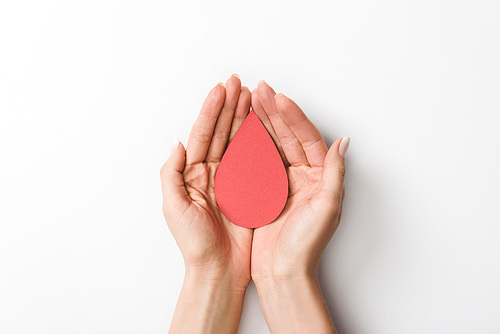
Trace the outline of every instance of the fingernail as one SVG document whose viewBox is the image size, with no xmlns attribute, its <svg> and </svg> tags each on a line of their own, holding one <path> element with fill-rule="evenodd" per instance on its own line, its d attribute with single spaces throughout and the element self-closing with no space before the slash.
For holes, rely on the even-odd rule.
<svg viewBox="0 0 500 334">
<path fill-rule="evenodd" d="M 260 80 L 258 83 L 258 85 L 263 84 L 267 84 L 265 80 Z"/>
<path fill-rule="evenodd" d="M 178 147 L 180 143 L 181 142 L 177 139 L 176 138 L 173 144 L 172 143 L 170 155 L 171 157 L 176 151 L 176 150 Z"/>
<path fill-rule="evenodd" d="M 350 144 L 350 137 L 343 137 L 339 146 L 339 153 L 341 156 L 345 158 L 346 154 Z"/>
<path fill-rule="evenodd" d="M 225 87 L 225 83 L 221 82 L 220 82 L 216 85 L 223 85 L 221 86 Z"/>
<path fill-rule="evenodd" d="M 275 99 L 276 99 L 280 96 L 287 97 L 282 93 L 278 93 L 275 95 Z"/>
<path fill-rule="evenodd" d="M 240 79 L 241 81 L 241 79 L 240 75 L 239 75 L 235 73 L 233 73 L 232 76 L 234 76 Z"/>
</svg>

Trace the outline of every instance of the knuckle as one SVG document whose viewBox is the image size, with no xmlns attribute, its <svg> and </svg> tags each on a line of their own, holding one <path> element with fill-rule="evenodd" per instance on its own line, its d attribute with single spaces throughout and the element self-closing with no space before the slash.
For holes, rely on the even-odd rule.
<svg viewBox="0 0 500 334">
<path fill-rule="evenodd" d="M 213 134 L 213 138 L 219 140 L 227 140 L 229 133 L 226 131 L 218 130 L 216 129 Z"/>
<path fill-rule="evenodd" d="M 302 144 L 302 146 L 306 149 L 311 147 L 323 141 L 323 138 L 319 137 L 321 138 L 316 138 L 304 141 Z"/>
<path fill-rule="evenodd" d="M 231 115 L 234 114 L 236 107 L 236 102 L 238 101 L 226 101 L 226 103 L 221 110 L 220 114 L 225 114 L 227 113 Z"/>
<path fill-rule="evenodd" d="M 287 134 L 281 137 L 280 140 L 281 141 L 283 145 L 287 145 L 295 141 L 297 141 L 297 139 L 293 133 L 291 134 Z"/>
<path fill-rule="evenodd" d="M 195 133 L 192 135 L 192 139 L 198 142 L 203 144 L 208 143 L 211 141 L 211 135 L 204 133 Z"/>
</svg>

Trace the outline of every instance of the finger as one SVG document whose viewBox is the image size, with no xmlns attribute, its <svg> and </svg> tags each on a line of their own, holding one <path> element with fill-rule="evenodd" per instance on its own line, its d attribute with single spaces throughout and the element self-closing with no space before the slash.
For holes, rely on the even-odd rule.
<svg viewBox="0 0 500 334">
<path fill-rule="evenodd" d="M 189 203 L 189 197 L 184 184 L 183 172 L 185 167 L 186 156 L 186 152 L 182 143 L 178 143 L 174 148 L 169 158 L 162 167 L 160 173 L 163 197 L 164 209 L 168 211 L 183 212 Z"/>
<path fill-rule="evenodd" d="M 308 161 L 311 166 L 323 166 L 323 162 L 328 149 L 319 131 L 307 117 L 296 103 L 282 94 L 278 94 L 276 97 L 276 107 L 281 117 L 290 128 L 298 139 L 304 151 Z"/>
<path fill-rule="evenodd" d="M 283 161 L 286 166 L 290 165 L 283 151 L 283 149 L 279 140 L 270 121 L 259 100 L 258 95 L 257 89 L 252 90 L 251 103 L 252 109 L 263 124 L 274 142 Z"/>
<path fill-rule="evenodd" d="M 344 182 L 346 172 L 345 165 L 345 155 L 350 143 L 350 137 L 345 137 L 334 142 L 330 148 L 324 160 L 324 165 L 322 178 L 318 194 L 329 201 L 331 201 L 340 205 L 342 201 Z"/>
<path fill-rule="evenodd" d="M 337 223 L 340 223 L 342 216 L 343 207 L 343 203 L 345 198 L 345 183 L 342 190 L 342 194 L 340 206 L 340 210 L 338 218 Z"/>
<path fill-rule="evenodd" d="M 201 162 L 205 160 L 209 146 L 211 142 L 215 126 L 225 100 L 225 87 L 220 82 L 210 91 L 202 106 L 200 113 L 191 130 L 186 151 L 186 165 L 189 165 Z"/>
<path fill-rule="evenodd" d="M 220 160 L 226 148 L 231 128 L 233 118 L 238 101 L 241 90 L 241 79 L 236 75 L 232 75 L 227 81 L 225 86 L 226 88 L 226 95 L 223 107 L 219 115 L 208 151 L 206 159 L 207 162 L 216 162 Z"/>
<path fill-rule="evenodd" d="M 232 122 L 230 134 L 229 141 L 231 141 L 249 113 L 250 108 L 251 94 L 247 87 L 243 86 L 241 90 L 239 98 Z"/>
<path fill-rule="evenodd" d="M 278 137 L 287 160 L 293 166 L 304 165 L 308 165 L 308 161 L 304 151 L 299 141 L 293 132 L 283 120 L 277 110 L 275 100 L 276 93 L 268 84 L 263 81 L 261 81 L 258 86 L 257 90 L 258 94 L 258 98 Z"/>
</svg>

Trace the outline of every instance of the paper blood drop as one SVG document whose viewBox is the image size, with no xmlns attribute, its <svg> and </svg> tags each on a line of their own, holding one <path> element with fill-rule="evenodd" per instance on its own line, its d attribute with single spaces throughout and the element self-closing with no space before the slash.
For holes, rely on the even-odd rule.
<svg viewBox="0 0 500 334">
<path fill-rule="evenodd" d="M 252 228 L 260 227 L 270 223 L 278 217 L 286 204 L 288 193 L 288 180 L 285 168 L 279 153 L 272 139 L 259 119 L 251 110 L 227 148 L 217 169 L 214 186 L 216 199 L 218 205 L 225 217 L 235 224 L 243 227 Z"/>
</svg>

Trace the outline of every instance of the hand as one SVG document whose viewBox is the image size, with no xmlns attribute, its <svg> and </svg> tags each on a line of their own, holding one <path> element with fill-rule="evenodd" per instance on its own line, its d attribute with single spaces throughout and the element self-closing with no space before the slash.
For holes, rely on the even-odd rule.
<svg viewBox="0 0 500 334">
<path fill-rule="evenodd" d="M 321 254 L 336 230 L 341 217 L 344 194 L 344 157 L 349 144 L 349 139 L 338 140 L 328 149 L 320 133 L 303 112 L 294 102 L 282 94 L 277 95 L 264 81 L 252 93 L 252 108 L 266 127 L 276 144 L 287 169 L 289 184 L 289 197 L 283 212 L 273 223 L 254 230 L 251 264 L 251 274 L 260 296 L 262 309 L 272 333 L 311 332 L 336 332 L 317 281 L 317 272 Z"/>
<path fill-rule="evenodd" d="M 168 225 L 183 255 L 186 269 L 186 277 L 171 327 L 171 332 L 189 331 L 186 325 L 191 326 L 192 332 L 230 332 L 235 330 L 238 326 L 244 294 L 250 279 L 250 264 L 251 246 L 253 231 L 233 224 L 224 217 L 216 203 L 213 186 L 215 173 L 228 143 L 242 123 L 250 108 L 250 92 L 247 87 L 242 87 L 240 79 L 233 75 L 225 85 L 219 83 L 211 90 L 191 131 L 186 151 L 180 142 L 161 170 L 163 197 L 163 212 Z M 206 313 L 207 308 L 212 311 L 212 315 Z"/>
</svg>

